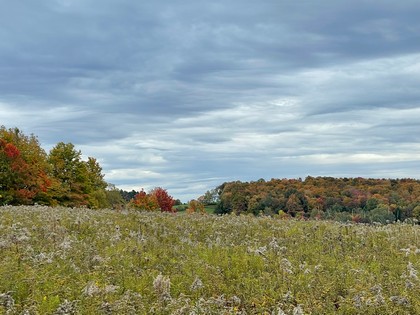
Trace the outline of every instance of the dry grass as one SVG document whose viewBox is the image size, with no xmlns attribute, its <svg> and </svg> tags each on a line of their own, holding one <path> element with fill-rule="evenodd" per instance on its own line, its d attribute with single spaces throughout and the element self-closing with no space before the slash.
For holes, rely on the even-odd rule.
<svg viewBox="0 0 420 315">
<path fill-rule="evenodd" d="M 420 282 L 417 271 L 420 267 L 419 226 L 407 224 L 377 225 L 350 225 L 321 221 L 284 221 L 270 217 L 169 214 L 142 212 L 116 212 L 109 210 L 94 211 L 86 209 L 31 207 L 0 207 L 0 314 L 327 314 L 420 314 Z"/>
</svg>

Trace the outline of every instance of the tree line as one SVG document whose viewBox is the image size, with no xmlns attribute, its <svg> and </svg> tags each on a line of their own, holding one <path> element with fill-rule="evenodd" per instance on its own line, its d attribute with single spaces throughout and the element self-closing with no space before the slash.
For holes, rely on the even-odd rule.
<svg viewBox="0 0 420 315">
<path fill-rule="evenodd" d="M 145 195 L 155 202 L 147 210 L 173 211 L 172 207 L 175 202 L 165 189 L 158 187 L 148 193 L 135 191 L 128 192 L 118 189 L 113 185 L 106 182 L 99 162 L 92 156 L 83 161 L 81 151 L 76 149 L 72 143 L 59 142 L 48 153 L 41 147 L 37 137 L 32 134 L 28 136 L 18 129 L 0 126 L 0 205 L 24 205 L 39 204 L 53 206 L 101 208 L 121 208 L 128 206 L 138 209 L 144 206 L 138 202 Z"/>
<path fill-rule="evenodd" d="M 314 177 L 309 176 L 304 179 L 272 179 L 268 181 L 262 179 L 250 182 L 226 182 L 216 188 L 218 199 L 216 213 L 233 213 L 238 214 L 245 213 L 273 215 L 279 215 L 285 217 L 332 219 L 343 221 L 368 222 L 384 222 L 413 218 L 420 219 L 420 181 L 415 179 L 387 179 L 351 178 Z"/>
<path fill-rule="evenodd" d="M 188 212 L 204 212 L 203 204 L 216 204 L 216 213 L 253 214 L 278 215 L 284 217 L 310 218 L 362 222 L 382 222 L 414 218 L 420 220 L 420 181 L 415 179 L 386 179 L 316 177 L 308 176 L 304 179 L 276 179 L 245 182 L 238 181 L 226 182 L 188 204 Z M 92 156 L 83 161 L 81 152 L 71 143 L 58 142 L 47 154 L 41 147 L 37 137 L 33 135 L 27 136 L 17 128 L 8 129 L 1 125 L 0 130 L 0 205 L 25 205 L 38 204 L 54 206 L 101 208 L 114 208 L 121 209 L 125 207 L 151 211 L 177 211 L 173 206 L 182 202 L 173 199 L 164 188 L 157 187 L 148 192 L 133 190 L 129 192 L 118 189 L 113 185 L 106 182 L 99 162 Z"/>
</svg>

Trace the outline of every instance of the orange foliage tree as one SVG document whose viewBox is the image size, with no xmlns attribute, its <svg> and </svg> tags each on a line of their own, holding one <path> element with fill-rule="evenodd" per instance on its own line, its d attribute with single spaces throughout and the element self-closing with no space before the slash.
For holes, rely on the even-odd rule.
<svg viewBox="0 0 420 315">
<path fill-rule="evenodd" d="M 44 203 L 48 203 L 48 198 L 47 191 L 51 184 L 51 180 L 48 175 L 49 167 L 46 157 L 45 151 L 41 148 L 37 139 L 34 135 L 26 136 L 17 128 L 11 129 L 6 129 L 3 125 L 0 130 L 0 204 L 32 204 L 36 202 Z"/>
<path fill-rule="evenodd" d="M 174 212 L 177 210 L 173 207 L 175 202 L 173 198 L 168 194 L 166 190 L 160 187 L 156 187 L 147 194 L 143 189 L 138 193 L 134 197 L 130 202 L 130 206 L 137 209 L 141 210 L 152 211 L 157 211 L 159 210 L 163 212 Z"/>
<path fill-rule="evenodd" d="M 159 206 L 157 198 L 153 195 L 147 194 L 143 189 L 139 192 L 138 192 L 130 202 L 130 206 L 137 209 L 142 210 L 151 211 L 155 211 L 159 209 Z"/>
</svg>

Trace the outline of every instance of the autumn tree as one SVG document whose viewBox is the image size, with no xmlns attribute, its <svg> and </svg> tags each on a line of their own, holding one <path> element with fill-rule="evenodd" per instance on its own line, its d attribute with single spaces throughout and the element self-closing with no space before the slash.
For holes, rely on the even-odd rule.
<svg viewBox="0 0 420 315">
<path fill-rule="evenodd" d="M 151 211 L 155 211 L 159 210 L 159 205 L 158 200 L 156 196 L 151 194 L 147 194 L 142 188 L 141 191 L 136 194 L 129 204 L 130 207 L 140 210 Z"/>
<path fill-rule="evenodd" d="M 297 195 L 297 194 L 294 193 L 289 196 L 289 197 L 286 204 L 286 208 L 285 208 L 288 214 L 294 217 L 295 216 L 299 213 L 302 213 L 304 209 L 302 204 L 300 200 Z"/>
<path fill-rule="evenodd" d="M 155 187 L 150 193 L 150 195 L 155 196 L 156 199 L 158 203 L 159 207 L 162 212 L 175 212 L 176 210 L 177 209 L 173 208 L 175 201 L 172 196 L 170 196 L 166 190 L 160 187 Z"/>
<path fill-rule="evenodd" d="M 33 135 L 29 136 L 24 135 L 18 128 L 6 129 L 3 125 L 0 129 L 0 185 L 1 197 L 0 202 L 4 203 L 21 204 L 31 204 L 36 202 L 49 203 L 47 191 L 51 184 L 51 180 L 47 174 L 49 170 L 49 165 L 47 161 L 47 156 L 44 150 L 41 148 L 37 138 Z"/>
<path fill-rule="evenodd" d="M 3 139 L 0 139 L 0 200 L 1 204 L 6 204 L 15 202 L 17 198 L 16 193 L 19 189 L 20 184 L 23 175 L 25 174 L 19 171 L 23 168 L 22 166 L 23 161 L 20 155 L 20 151 L 12 144 L 7 142 Z"/>
<path fill-rule="evenodd" d="M 195 213 L 199 213 L 203 214 L 207 213 L 205 211 L 204 205 L 202 202 L 192 199 L 194 200 L 189 201 L 188 206 L 188 207 L 186 210 L 186 212 L 190 214 Z"/>
<path fill-rule="evenodd" d="M 1 125 L 0 130 L 0 204 L 32 204 L 37 203 L 51 205 L 79 206 L 84 205 L 94 208 L 102 208 L 109 205 L 106 190 L 107 184 L 102 173 L 102 169 L 96 159 L 89 157 L 87 161 L 82 161 L 81 152 L 76 150 L 73 144 L 60 142 L 47 154 L 41 147 L 35 135 L 25 136 L 18 128 L 8 129 Z"/>
</svg>

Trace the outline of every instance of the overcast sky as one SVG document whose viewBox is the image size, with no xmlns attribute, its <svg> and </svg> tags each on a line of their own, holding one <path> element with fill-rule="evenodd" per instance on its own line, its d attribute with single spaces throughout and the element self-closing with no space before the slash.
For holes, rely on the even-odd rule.
<svg viewBox="0 0 420 315">
<path fill-rule="evenodd" d="M 282 0 L 193 0 L 150 1 L 118 0 L 0 0 L 0 125 L 19 128 L 26 134 L 36 134 L 47 152 L 60 141 L 73 143 L 84 155 L 97 158 L 108 182 L 127 190 L 161 186 L 176 198 L 186 202 L 227 181 L 316 176 L 401 178 L 406 177 L 420 178 L 420 0 L 385 1 L 353 0 L 288 1 Z"/>
</svg>

